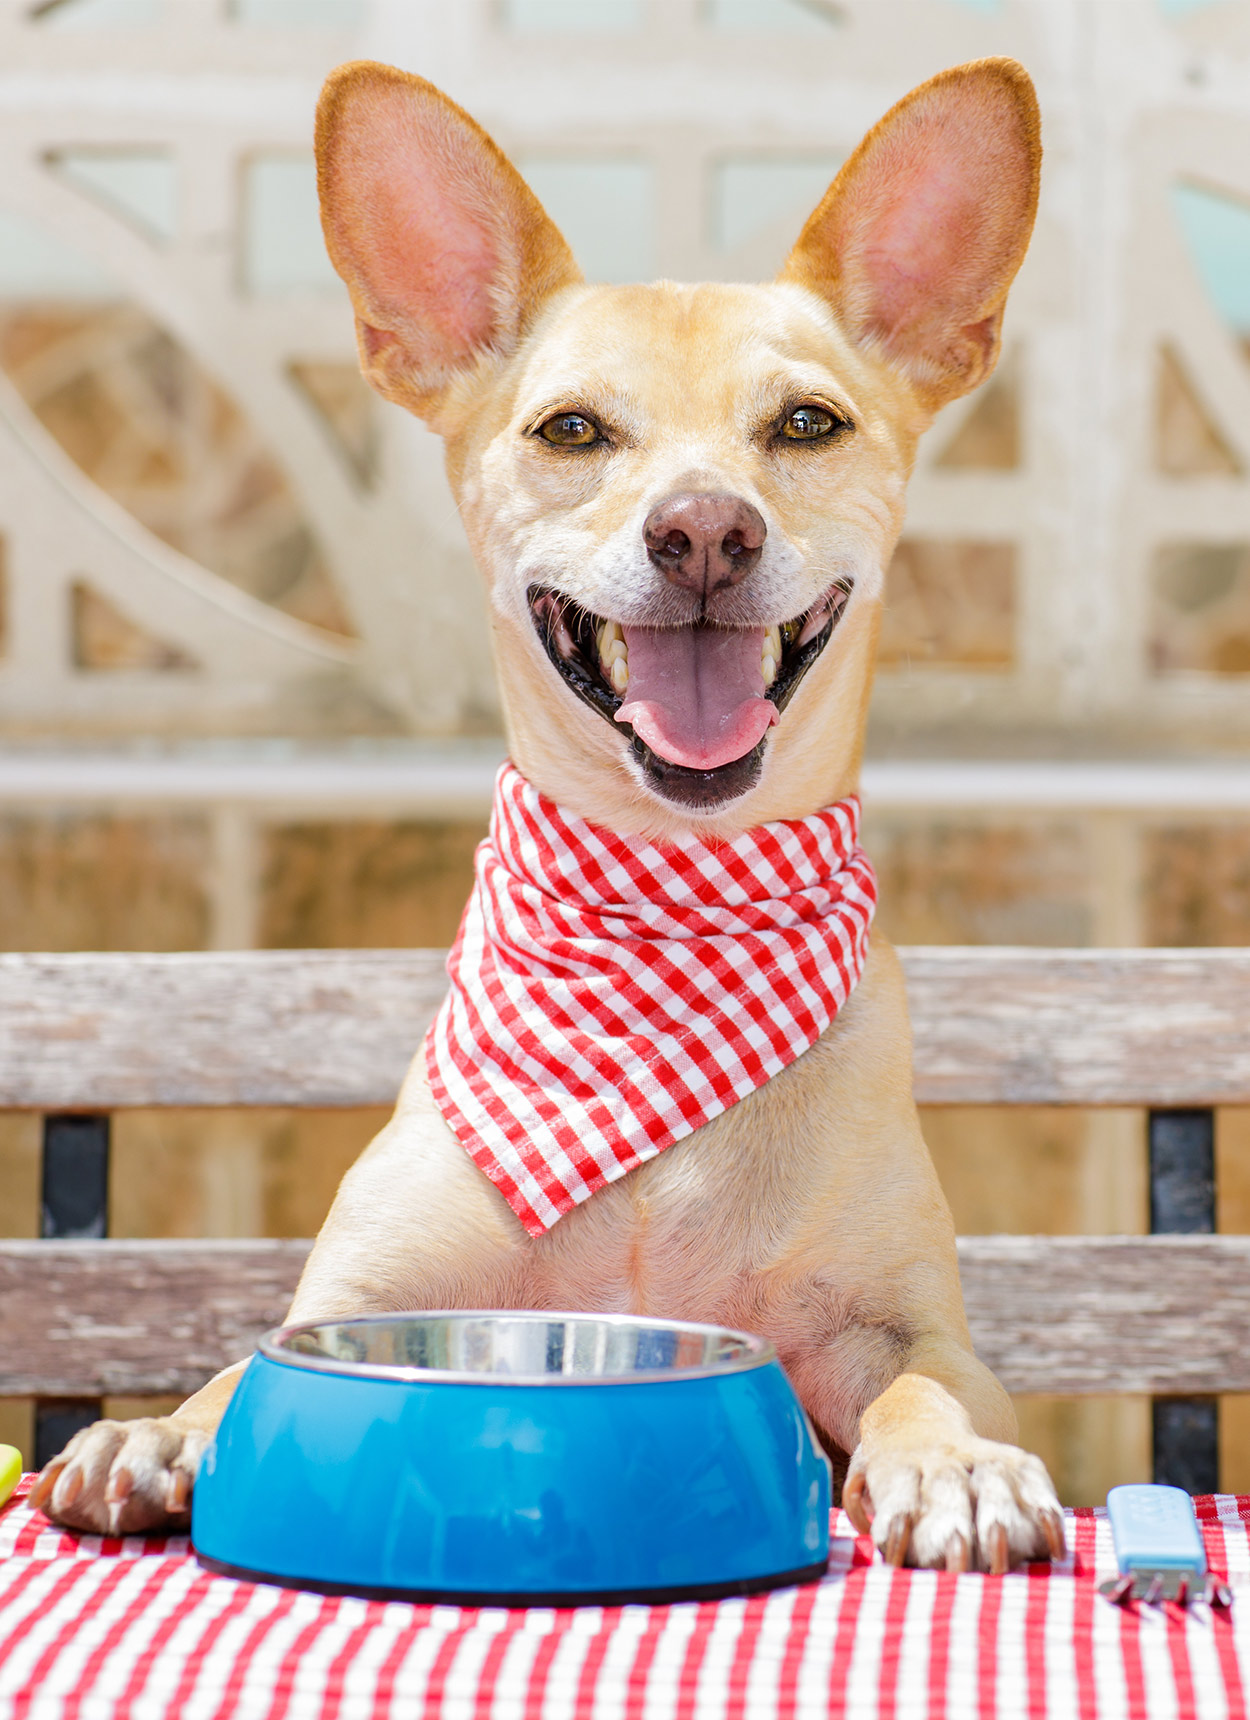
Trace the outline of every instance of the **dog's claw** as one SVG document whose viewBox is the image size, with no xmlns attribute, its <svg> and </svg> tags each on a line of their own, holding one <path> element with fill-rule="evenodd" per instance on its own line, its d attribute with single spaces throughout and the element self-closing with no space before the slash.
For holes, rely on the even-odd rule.
<svg viewBox="0 0 1250 1720">
<path fill-rule="evenodd" d="M 1067 1555 L 1066 1533 L 1062 1516 L 1048 1511 L 1042 1518 L 1042 1525 L 1051 1560 L 1062 1561 Z"/>
<path fill-rule="evenodd" d="M 124 1505 L 134 1490 L 134 1478 L 132 1472 L 122 1464 L 111 1468 L 105 1491 L 105 1502 L 111 1505 Z"/>
<path fill-rule="evenodd" d="M 110 1470 L 105 1489 L 104 1500 L 107 1511 L 109 1533 L 114 1536 L 122 1534 L 126 1508 L 134 1490 L 134 1476 L 129 1468 L 119 1465 Z"/>
<path fill-rule="evenodd" d="M 913 1520 L 911 1514 L 906 1514 L 892 1523 L 883 1552 L 883 1556 L 886 1563 L 897 1568 L 904 1565 L 910 1542 L 913 1525 Z"/>
<path fill-rule="evenodd" d="M 47 1464 L 36 1479 L 28 1495 L 28 1502 L 32 1508 L 41 1510 L 50 1498 L 58 1480 L 66 1466 L 63 1460 L 56 1459 Z"/>
<path fill-rule="evenodd" d="M 1010 1567 L 1010 1552 L 1007 1531 L 1003 1525 L 995 1524 L 990 1529 L 988 1536 L 989 1569 L 991 1574 L 998 1576 L 1006 1574 Z"/>
<path fill-rule="evenodd" d="M 72 1462 L 62 1467 L 55 1477 L 48 1496 L 51 1509 L 57 1512 L 72 1507 L 83 1491 L 85 1479 L 81 1465 L 76 1462 Z"/>
<path fill-rule="evenodd" d="M 865 1474 L 861 1469 L 848 1475 L 842 1489 L 842 1505 L 855 1529 L 861 1534 L 869 1534 L 874 1516 L 874 1509 Z"/>
<path fill-rule="evenodd" d="M 182 1515 L 188 1509 L 191 1493 L 191 1478 L 182 1470 L 175 1469 L 168 1473 L 165 1483 L 165 1496 L 167 1509 L 172 1516 Z"/>
<path fill-rule="evenodd" d="M 947 1545 L 945 1559 L 945 1569 L 949 1572 L 967 1573 L 970 1568 L 970 1548 L 968 1540 L 961 1532 L 954 1532 Z"/>
</svg>

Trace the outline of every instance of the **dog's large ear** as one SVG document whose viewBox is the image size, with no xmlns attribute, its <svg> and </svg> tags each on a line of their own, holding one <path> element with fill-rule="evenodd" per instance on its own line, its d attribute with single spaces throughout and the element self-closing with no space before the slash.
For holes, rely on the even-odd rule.
<svg viewBox="0 0 1250 1720">
<path fill-rule="evenodd" d="M 926 405 L 934 408 L 974 387 L 988 375 L 997 357 L 1005 296 L 1026 251 L 1036 210 L 1041 154 L 1039 113 L 1032 82 L 1016 61 L 995 57 L 943 71 L 896 104 L 860 143 L 807 223 L 780 277 L 810 288 L 830 302 L 847 332 L 901 366 Z"/>
<path fill-rule="evenodd" d="M 568 246 L 520 176 L 480 126 L 427 81 L 382 64 L 363 61 L 339 66 L 326 81 L 317 109 L 316 146 L 323 229 L 331 260 L 348 287 L 356 314 L 362 371 L 378 392 L 425 417 L 434 416 L 448 382 L 488 351 L 505 355 L 513 348 L 543 300 L 553 291 L 582 279 Z"/>
</svg>

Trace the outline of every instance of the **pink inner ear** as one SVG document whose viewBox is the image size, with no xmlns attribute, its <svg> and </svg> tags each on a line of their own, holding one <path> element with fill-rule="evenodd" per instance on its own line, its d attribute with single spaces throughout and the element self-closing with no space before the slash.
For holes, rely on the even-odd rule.
<svg viewBox="0 0 1250 1720">
<path fill-rule="evenodd" d="M 1033 185 L 1032 162 L 1015 107 L 998 92 L 968 90 L 949 84 L 925 93 L 870 142 L 833 217 L 848 307 L 863 333 L 877 333 L 899 352 L 909 352 L 924 331 L 953 333 L 982 322 L 995 311 L 1014 272 L 1029 224 Z"/>
<path fill-rule="evenodd" d="M 452 357 L 464 356 L 491 338 L 494 318 L 490 287 L 500 268 L 499 246 L 483 220 L 457 204 L 449 176 L 431 161 L 411 158 L 397 161 L 373 193 L 372 249 L 364 270 L 380 306 L 401 318 L 405 327 L 424 330 Z"/>
<path fill-rule="evenodd" d="M 354 297 L 371 345 L 381 349 L 397 337 L 417 366 L 457 366 L 494 338 L 498 318 L 493 287 L 506 267 L 499 220 L 492 215 L 499 193 L 477 137 L 459 132 L 438 109 L 386 91 L 360 103 L 343 130 L 333 164 L 334 196 L 326 200 L 327 235 Z"/>
<path fill-rule="evenodd" d="M 939 307 L 974 314 L 985 292 L 984 245 L 979 243 L 983 201 L 989 188 L 969 181 L 964 165 L 938 152 L 926 152 L 919 160 L 899 162 L 885 197 L 880 198 L 858 264 L 872 297 L 871 321 L 882 331 L 901 330 L 922 316 L 927 321 Z"/>
</svg>

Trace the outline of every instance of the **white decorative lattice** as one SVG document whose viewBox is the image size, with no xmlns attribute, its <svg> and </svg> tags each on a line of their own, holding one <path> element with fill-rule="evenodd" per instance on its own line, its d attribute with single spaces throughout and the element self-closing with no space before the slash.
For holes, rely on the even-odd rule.
<svg viewBox="0 0 1250 1720">
<path fill-rule="evenodd" d="M 0 677 L 0 726 L 131 722 L 135 728 L 283 728 L 284 715 L 346 687 L 377 700 L 393 727 L 432 734 L 490 726 L 494 707 L 479 592 L 429 434 L 381 405 L 378 480 L 364 487 L 289 374 L 292 362 L 349 362 L 354 348 L 345 295 L 325 274 L 311 232 L 309 124 L 320 77 L 335 62 L 361 53 L 407 65 L 447 87 L 526 165 L 590 263 L 614 274 L 651 266 L 673 277 L 756 278 L 776 267 L 819 181 L 893 99 L 943 65 L 993 52 L 1017 53 L 1035 74 L 1044 111 L 1047 164 L 1038 233 L 1009 308 L 1009 336 L 1020 366 L 1021 458 L 1014 470 L 947 469 L 937 462 L 976 402 L 952 408 L 922 448 L 908 527 L 918 537 L 1016 545 L 1015 662 L 990 669 L 934 665 L 882 674 L 876 709 L 886 728 L 1090 727 L 1146 744 L 1246 735 L 1250 718 L 1243 677 L 1151 672 L 1151 568 L 1159 545 L 1250 542 L 1250 367 L 1188 249 L 1173 191 L 1188 183 L 1250 201 L 1250 4 L 1161 5 L 1155 0 L 838 0 L 360 0 L 151 0 L 68 0 L 48 10 L 9 0 L 0 15 L 0 243 L 13 216 L 69 247 L 168 330 L 241 407 L 284 464 L 329 564 L 356 640 L 328 636 L 250 597 L 169 549 L 86 482 L 12 389 L 0 384 L 0 528 L 7 545 L 10 622 Z M 82 578 L 202 667 L 195 673 L 84 674 L 71 665 L 67 592 Z M 1237 470 L 1171 477 L 1156 469 L 1154 419 L 1160 343 L 1167 344 Z"/>
</svg>

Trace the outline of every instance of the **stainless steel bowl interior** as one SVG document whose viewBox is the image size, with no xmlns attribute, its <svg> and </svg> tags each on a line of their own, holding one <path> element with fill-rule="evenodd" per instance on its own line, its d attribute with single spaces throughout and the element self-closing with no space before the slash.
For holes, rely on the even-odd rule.
<svg viewBox="0 0 1250 1720">
<path fill-rule="evenodd" d="M 261 1354 L 291 1366 L 358 1376 L 503 1384 L 570 1384 L 680 1380 L 724 1374 L 763 1365 L 775 1359 L 774 1348 L 765 1338 L 714 1326 L 579 1314 L 506 1312 L 437 1312 L 373 1316 L 341 1321 L 307 1323 L 270 1332 L 260 1341 Z"/>
</svg>

